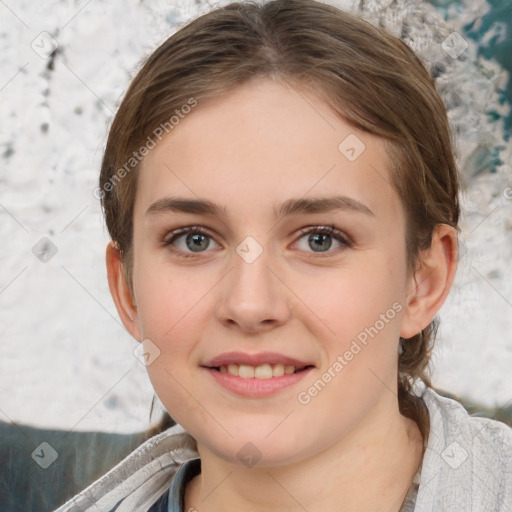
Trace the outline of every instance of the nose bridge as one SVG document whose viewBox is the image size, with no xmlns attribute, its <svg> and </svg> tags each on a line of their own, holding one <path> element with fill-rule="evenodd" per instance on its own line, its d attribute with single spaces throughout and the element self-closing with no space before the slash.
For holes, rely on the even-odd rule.
<svg viewBox="0 0 512 512">
<path fill-rule="evenodd" d="M 237 246 L 232 256 L 232 265 L 217 308 L 217 315 L 220 321 L 230 323 L 236 323 L 241 328 L 248 331 L 255 331 L 263 327 L 274 326 L 285 322 L 289 316 L 289 298 L 283 285 L 270 269 L 274 267 L 270 251 L 262 246 L 254 238 L 248 237 Z"/>
</svg>

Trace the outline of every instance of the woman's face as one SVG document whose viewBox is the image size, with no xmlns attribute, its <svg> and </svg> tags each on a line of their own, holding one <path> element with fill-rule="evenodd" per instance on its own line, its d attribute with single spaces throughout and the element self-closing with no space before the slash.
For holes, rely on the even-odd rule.
<svg viewBox="0 0 512 512">
<path fill-rule="evenodd" d="M 406 301 L 410 283 L 406 274 L 404 215 L 399 197 L 391 185 L 390 166 L 382 140 L 348 126 L 312 93 L 260 79 L 231 91 L 222 98 L 198 105 L 143 159 L 134 211 L 134 299 L 137 308 L 134 334 L 153 355 L 147 369 L 156 393 L 173 418 L 195 437 L 199 445 L 228 461 L 240 464 L 249 460 L 270 466 L 296 462 L 344 441 L 358 429 L 371 427 L 397 410 L 396 384 L 398 340 L 406 321 Z"/>
</svg>

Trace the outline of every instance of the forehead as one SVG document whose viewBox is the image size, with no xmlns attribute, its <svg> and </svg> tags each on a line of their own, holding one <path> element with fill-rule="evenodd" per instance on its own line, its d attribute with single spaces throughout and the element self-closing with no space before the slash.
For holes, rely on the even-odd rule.
<svg viewBox="0 0 512 512">
<path fill-rule="evenodd" d="M 143 214 L 150 205 L 164 196 L 174 196 L 212 199 L 224 206 L 229 214 L 232 208 L 240 213 L 259 212 L 265 215 L 273 214 L 277 205 L 292 197 L 343 195 L 367 205 L 375 214 L 391 216 L 401 215 L 401 204 L 391 184 L 388 158 L 383 140 L 370 134 L 356 130 L 338 117 L 329 106 L 313 94 L 302 88 L 265 79 L 250 82 L 231 90 L 221 97 L 200 103 L 177 123 L 172 130 L 144 159 L 141 165 L 136 198 L 135 215 Z"/>
</svg>

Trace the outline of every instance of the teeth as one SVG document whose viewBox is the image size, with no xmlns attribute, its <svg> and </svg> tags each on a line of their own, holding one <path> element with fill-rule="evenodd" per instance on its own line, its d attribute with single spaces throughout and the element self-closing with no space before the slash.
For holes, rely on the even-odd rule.
<svg viewBox="0 0 512 512">
<path fill-rule="evenodd" d="M 238 368 L 238 376 L 245 379 L 254 378 L 255 375 L 255 371 L 254 367 L 244 365 L 240 365 Z"/>
<path fill-rule="evenodd" d="M 227 368 L 227 372 L 231 375 L 235 376 L 239 376 L 239 366 L 234 364 L 229 364 Z"/>
<path fill-rule="evenodd" d="M 295 367 L 291 365 L 288 365 L 284 367 L 284 373 L 287 374 L 291 374 L 295 372 Z"/>
<path fill-rule="evenodd" d="M 276 365 L 264 364 L 256 367 L 245 365 L 229 364 L 228 366 L 224 365 L 219 368 L 221 373 L 226 373 L 246 379 L 254 378 L 261 379 L 269 379 L 273 377 L 279 377 L 285 375 L 289 375 L 295 372 L 296 368 L 292 365 L 274 364 Z"/>
<path fill-rule="evenodd" d="M 272 366 L 272 376 L 275 377 L 279 377 L 285 374 L 285 368 L 283 365 L 279 364 Z M 291 367 L 294 371 L 294 367 L 292 366 Z"/>
<path fill-rule="evenodd" d="M 273 370 L 271 365 L 269 364 L 265 364 L 255 368 L 254 373 L 254 377 L 256 378 L 263 379 L 267 379 L 272 378 L 273 374 Z"/>
</svg>

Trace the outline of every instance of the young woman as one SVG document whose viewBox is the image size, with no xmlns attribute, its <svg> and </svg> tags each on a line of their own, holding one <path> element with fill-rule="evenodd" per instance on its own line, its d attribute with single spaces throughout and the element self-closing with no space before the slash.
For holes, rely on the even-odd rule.
<svg viewBox="0 0 512 512">
<path fill-rule="evenodd" d="M 457 175 L 446 112 L 431 77 L 412 51 L 400 40 L 346 12 L 311 0 L 275 0 L 264 4 L 234 3 L 199 17 L 173 35 L 150 56 L 130 86 L 111 127 L 101 171 L 99 192 L 112 241 L 106 249 L 110 291 L 125 327 L 141 344 L 149 376 L 160 400 L 178 424 L 153 437 L 95 483 L 58 510 L 118 511 L 342 511 L 349 512 L 503 511 L 512 509 L 512 431 L 500 422 L 470 417 L 458 402 L 439 396 L 432 388 L 426 371 L 436 330 L 435 316 L 447 297 L 456 269 L 459 208 Z"/>
</svg>

